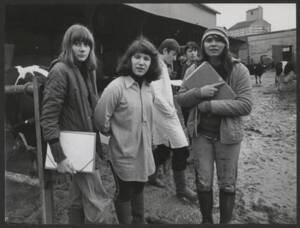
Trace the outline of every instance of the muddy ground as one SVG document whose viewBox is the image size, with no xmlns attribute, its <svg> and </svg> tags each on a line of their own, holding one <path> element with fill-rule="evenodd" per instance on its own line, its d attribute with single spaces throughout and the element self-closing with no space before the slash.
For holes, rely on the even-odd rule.
<svg viewBox="0 0 300 228">
<path fill-rule="evenodd" d="M 254 107 L 251 115 L 245 117 L 244 131 L 245 135 L 240 156 L 236 202 L 234 213 L 233 223 L 242 224 L 296 224 L 296 96 L 295 92 L 278 94 L 274 86 L 274 72 L 265 72 L 262 85 L 256 85 L 252 75 Z M 176 224 L 196 224 L 202 222 L 197 202 L 191 203 L 180 201 L 175 196 L 175 191 L 171 170 L 167 168 L 162 173 L 167 187 L 163 189 L 147 185 L 145 189 L 145 210 L 147 221 L 153 224 L 171 223 Z M 24 183 L 23 175 L 17 179 L 15 174 L 9 173 L 6 178 L 5 189 L 5 218 L 7 223 L 26 223 L 37 224 L 42 222 L 41 211 L 41 203 L 38 187 Z M 68 179 L 61 176 L 54 181 L 54 201 L 55 205 L 54 216 L 54 223 L 61 224 L 67 223 L 67 195 Z M 15 152 L 14 156 L 8 161 L 6 170 L 13 172 L 18 172 L 29 175 L 31 167 L 26 153 Z M 102 178 L 110 196 L 113 197 L 114 189 L 114 183 L 109 168 L 102 162 Z M 219 217 L 218 202 L 218 190 L 215 179 L 214 196 L 214 219 L 217 223 Z M 188 185 L 195 190 L 194 177 L 192 165 L 188 165 L 187 172 Z M 112 206 L 111 215 L 107 223 L 117 223 Z M 12 178 L 20 180 L 18 182 L 12 181 Z M 9 144 L 9 138 L 6 143 Z"/>
</svg>

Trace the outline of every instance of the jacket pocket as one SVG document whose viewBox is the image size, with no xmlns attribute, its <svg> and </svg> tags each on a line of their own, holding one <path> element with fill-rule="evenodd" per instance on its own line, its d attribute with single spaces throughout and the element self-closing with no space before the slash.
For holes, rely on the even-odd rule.
<svg viewBox="0 0 300 228">
<path fill-rule="evenodd" d="M 220 131 L 221 143 L 228 144 L 232 144 L 240 142 L 243 138 L 242 119 L 241 117 L 227 117 L 222 119 L 220 127 Z"/>
</svg>

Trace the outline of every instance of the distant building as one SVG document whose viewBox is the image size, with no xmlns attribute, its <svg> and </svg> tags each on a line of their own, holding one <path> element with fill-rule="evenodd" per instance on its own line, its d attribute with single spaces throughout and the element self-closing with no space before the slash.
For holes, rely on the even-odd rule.
<svg viewBox="0 0 300 228">
<path fill-rule="evenodd" d="M 264 20 L 263 17 L 263 8 L 260 6 L 256 7 L 258 8 L 248 10 L 246 13 L 246 21 L 240 22 L 234 25 L 228 29 L 228 32 L 230 36 L 234 37 L 238 37 L 250 35 L 263 33 L 272 31 L 271 30 L 271 24 Z"/>
<path fill-rule="evenodd" d="M 271 58 L 275 64 L 280 61 L 291 61 L 296 62 L 296 41 L 297 43 L 296 34 L 296 29 L 290 29 L 288 30 L 284 30 L 252 35 L 239 38 L 247 41 L 239 47 L 238 53 L 238 57 L 244 62 L 248 64 L 254 63 L 258 63 L 263 55 Z"/>
</svg>

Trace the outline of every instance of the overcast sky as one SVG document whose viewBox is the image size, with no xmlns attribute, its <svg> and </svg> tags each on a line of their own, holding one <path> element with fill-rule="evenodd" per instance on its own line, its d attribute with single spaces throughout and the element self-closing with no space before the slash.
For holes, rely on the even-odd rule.
<svg viewBox="0 0 300 228">
<path fill-rule="evenodd" d="M 296 28 L 296 4 L 274 4 L 276 3 L 269 4 L 258 4 L 260 3 L 252 4 L 247 3 L 243 4 L 231 4 L 229 3 L 225 4 L 204 4 L 220 12 L 220 14 L 217 14 L 217 26 L 224 26 L 228 29 L 235 24 L 246 20 L 246 12 L 247 10 L 256 8 L 259 5 L 263 8 L 263 19 L 271 24 L 271 31 L 275 31 Z"/>
</svg>

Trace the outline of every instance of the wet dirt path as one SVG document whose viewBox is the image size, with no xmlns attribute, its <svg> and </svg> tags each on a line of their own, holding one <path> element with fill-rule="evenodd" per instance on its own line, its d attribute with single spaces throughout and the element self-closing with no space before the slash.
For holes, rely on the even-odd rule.
<svg viewBox="0 0 300 228">
<path fill-rule="evenodd" d="M 255 86 L 255 77 L 251 76 L 253 87 L 253 109 L 251 115 L 245 117 L 244 130 L 245 136 L 242 146 L 242 150 L 240 155 L 236 202 L 234 213 L 233 223 L 244 224 L 272 224 L 276 223 L 283 224 L 291 224 L 296 223 L 296 102 L 295 93 L 283 94 L 279 95 L 274 86 L 274 72 L 268 72 L 263 75 L 263 82 L 262 86 Z M 161 223 L 184 224 L 200 224 L 201 218 L 198 202 L 192 204 L 178 200 L 175 196 L 175 190 L 172 178 L 172 172 L 169 168 L 164 176 L 164 181 L 168 187 L 164 189 L 146 185 L 145 192 L 145 214 L 149 223 L 157 224 Z M 24 184 L 16 183 L 6 180 L 6 221 L 14 223 L 41 223 L 40 202 L 38 188 Z M 63 224 L 67 223 L 67 179 L 61 179 L 57 180 L 54 188 L 55 212 L 54 210 L 55 223 Z M 111 197 L 113 197 L 115 187 L 109 168 L 102 163 L 101 169 L 103 181 Z M 214 199 L 214 219 L 216 223 L 219 217 L 218 200 L 218 190 L 215 178 Z M 193 166 L 189 165 L 187 169 L 187 182 L 189 187 L 195 189 Z M 108 223 L 116 223 L 113 208 L 111 208 L 112 215 Z"/>
</svg>

